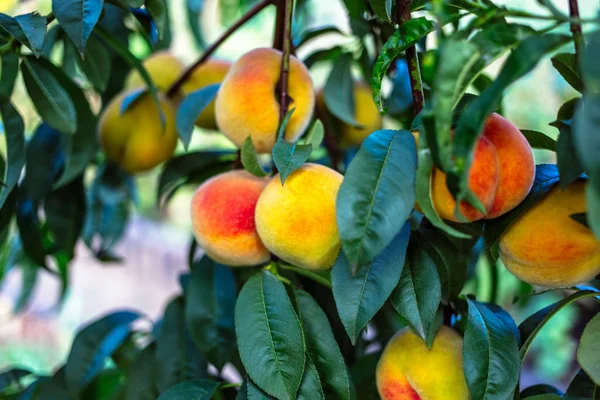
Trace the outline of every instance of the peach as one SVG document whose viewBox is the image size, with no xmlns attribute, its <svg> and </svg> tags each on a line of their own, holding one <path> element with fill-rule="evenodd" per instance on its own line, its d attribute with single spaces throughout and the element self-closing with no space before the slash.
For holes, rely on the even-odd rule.
<svg viewBox="0 0 600 400">
<path fill-rule="evenodd" d="M 383 400 L 466 400 L 470 398 L 463 370 L 462 351 L 462 339 L 460 335 L 448 327 L 442 325 L 435 338 L 432 346 L 429 350 L 424 341 L 409 329 L 405 328 L 396 334 L 386 346 L 378 363 L 376 371 L 376 381 L 379 394 Z"/>
<path fill-rule="evenodd" d="M 557 185 L 540 201 L 511 224 L 501 237 L 499 243 L 499 251 L 500 257 L 507 269 L 517 277 L 529 283 L 546 287 L 569 287 L 586 281 L 600 273 L 600 242 L 588 228 L 571 218 L 569 215 L 586 212 L 585 181 L 577 181 L 563 190 Z"/>
<path fill-rule="evenodd" d="M 165 119 L 164 132 L 162 128 L 160 114 L 153 99 L 150 95 L 144 95 L 138 99 L 127 109 L 125 113 L 121 113 L 121 108 L 124 98 L 133 92 L 125 92 L 115 97 L 105 108 L 98 124 L 98 131 L 101 143 L 107 158 L 131 173 L 147 171 L 172 157 L 176 146 L 178 137 L 175 124 L 176 114 L 176 109 L 166 97 L 159 95 L 160 106 Z"/>
<path fill-rule="evenodd" d="M 382 128 L 382 117 L 373 100 L 371 87 L 361 81 L 354 81 L 353 90 L 355 101 L 355 108 L 354 117 L 359 126 L 353 126 L 345 123 L 332 116 L 326 107 L 324 99 L 323 90 L 320 90 L 317 95 L 317 107 L 323 110 L 334 119 L 338 126 L 342 147 L 349 147 L 358 146 L 373 132 Z"/>
<path fill-rule="evenodd" d="M 153 54 L 144 61 L 143 64 L 153 81 L 158 90 L 165 93 L 171 87 L 184 71 L 184 65 L 179 59 L 170 53 L 165 51 L 161 51 Z M 132 70 L 126 78 L 125 89 L 127 90 L 143 88 L 146 84 L 137 70 Z"/>
<path fill-rule="evenodd" d="M 333 264 L 341 246 L 336 219 L 336 197 L 343 178 L 341 174 L 325 166 L 308 163 L 293 171 L 282 186 L 278 173 L 268 184 L 259 198 L 256 208 L 256 225 L 258 233 L 266 247 L 274 254 L 283 260 L 298 267 L 313 270 L 329 269 Z"/>
<path fill-rule="evenodd" d="M 531 188 L 535 174 L 535 167 L 533 155 L 530 145 L 517 127 L 499 114 L 493 113 L 488 118 L 485 123 L 482 134 L 476 144 L 471 168 L 469 174 L 469 186 L 473 192 L 482 202 L 487 212 L 488 219 L 500 216 L 516 207 L 527 195 Z M 460 222 L 455 213 L 456 201 L 450 193 L 446 184 L 446 174 L 439 170 L 435 170 L 432 177 L 431 190 L 431 195 L 434 206 L 438 214 L 443 218 L 451 221 Z M 468 221 L 472 221 L 484 218 L 484 214 L 477 210 L 465 201 L 460 203 L 460 211 Z"/>
<path fill-rule="evenodd" d="M 182 86 L 182 90 L 185 95 L 203 88 L 210 85 L 221 83 L 225 77 L 231 66 L 231 62 L 220 60 L 208 60 L 193 71 L 190 77 Z M 217 129 L 215 114 L 215 102 L 213 101 L 205 108 L 196 121 L 196 125 L 199 127 L 212 130 Z"/>
<path fill-rule="evenodd" d="M 249 135 L 258 153 L 270 153 L 275 142 L 280 118 L 279 90 L 280 68 L 283 56 L 280 51 L 268 48 L 259 48 L 246 53 L 232 67 L 223 82 L 216 99 L 215 109 L 217 125 L 220 131 L 239 148 Z M 285 135 L 287 141 L 293 142 L 299 138 L 307 127 L 311 119 L 315 101 L 315 97 L 312 80 L 308 71 L 304 64 L 294 57 L 290 57 L 288 93 L 290 100 L 289 108 L 295 110 L 288 123 Z"/>
<path fill-rule="evenodd" d="M 236 170 L 217 175 L 203 183 L 197 190 L 193 196 L 191 206 L 191 215 L 194 234 L 197 241 L 207 255 L 217 262 L 232 266 L 250 266 L 265 263 L 270 259 L 270 254 L 261 241 L 257 233 L 254 214 L 257 202 L 261 193 L 269 180 L 265 178 L 258 178 L 243 170 Z"/>
</svg>

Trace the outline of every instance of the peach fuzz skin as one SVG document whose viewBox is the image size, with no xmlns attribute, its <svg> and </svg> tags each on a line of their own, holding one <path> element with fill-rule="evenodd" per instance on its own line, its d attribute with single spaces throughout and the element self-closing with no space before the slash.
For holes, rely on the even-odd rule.
<svg viewBox="0 0 600 400">
<path fill-rule="evenodd" d="M 177 80 L 184 70 L 184 65 L 179 59 L 170 53 L 165 51 L 161 51 L 153 54 L 143 62 L 143 64 L 158 90 L 162 92 L 167 92 L 170 87 Z M 126 79 L 125 86 L 125 90 L 137 89 L 146 87 L 146 84 L 137 70 L 132 70 Z"/>
<path fill-rule="evenodd" d="M 280 51 L 268 48 L 259 48 L 246 53 L 232 67 L 224 80 L 217 96 L 215 106 L 217 125 L 220 131 L 240 148 L 249 135 L 258 153 L 270 153 L 275 142 L 280 116 L 278 88 L 282 55 Z M 312 80 L 306 67 L 296 57 L 291 57 L 288 90 L 290 100 L 289 109 L 296 109 L 289 121 L 285 134 L 285 140 L 295 142 L 308 126 L 314 109 L 315 97 Z"/>
<path fill-rule="evenodd" d="M 569 215 L 586 212 L 585 181 L 578 181 L 563 189 L 557 185 L 538 203 L 513 222 L 500 238 L 499 247 L 500 257 L 508 270 L 523 281 L 545 287 L 570 287 L 587 281 L 600 273 L 600 243 L 591 230 L 571 218 Z"/>
<path fill-rule="evenodd" d="M 464 200 L 460 205 L 460 211 L 468 221 L 472 221 L 484 218 L 495 218 L 511 210 L 523 201 L 531 189 L 535 174 L 535 167 L 533 155 L 530 145 L 517 127 L 508 120 L 498 114 L 494 113 L 489 116 L 484 125 L 483 131 L 476 145 L 473 161 L 469 175 L 469 186 L 476 196 L 481 200 L 487 211 L 487 217 Z M 439 170 L 435 170 L 432 177 L 431 190 L 431 196 L 436 211 L 442 218 L 456 222 L 462 222 L 455 214 L 456 202 L 447 187 L 445 173 Z"/>
<path fill-rule="evenodd" d="M 382 400 L 469 400 L 470 398 L 463 371 L 462 348 L 462 339 L 460 335 L 448 327 L 442 325 L 433 342 L 432 348 L 428 349 L 424 341 L 408 328 L 402 330 L 395 335 L 386 346 L 378 363 L 376 371 L 376 378 L 377 388 Z"/>
<path fill-rule="evenodd" d="M 182 86 L 182 92 L 186 95 L 210 85 L 221 83 L 223 81 L 231 66 L 230 62 L 222 60 L 214 60 L 212 59 L 207 61 L 194 70 L 191 76 Z M 217 129 L 215 114 L 215 100 L 204 109 L 196 121 L 196 125 L 202 128 L 214 130 Z"/>
<path fill-rule="evenodd" d="M 153 168 L 172 157 L 177 143 L 178 137 L 175 126 L 176 112 L 175 107 L 163 95 L 159 95 L 159 101 L 165 120 L 165 128 L 162 132 L 160 115 L 151 96 L 145 95 L 129 107 L 125 113 L 121 114 L 121 107 L 124 98 L 132 92 L 127 92 L 115 97 L 107 106 L 103 112 L 98 125 L 98 130 L 101 144 L 108 159 L 116 163 L 130 173 L 142 172 Z"/>
<path fill-rule="evenodd" d="M 267 178 L 258 178 L 243 170 L 237 170 L 220 174 L 203 183 L 197 190 L 193 196 L 191 206 L 191 215 L 194 235 L 197 241 L 207 255 L 217 262 L 232 266 L 250 266 L 265 263 L 270 259 L 270 254 L 261 241 L 256 231 L 254 214 L 257 201 L 267 182 Z"/>
<path fill-rule="evenodd" d="M 308 163 L 291 173 L 282 187 L 279 174 L 273 177 L 259 198 L 256 209 L 256 220 L 257 230 L 265 246 L 274 254 L 284 261 L 298 267 L 313 270 L 329 269 L 333 264 L 341 246 L 336 219 L 336 197 L 343 178 L 341 174 L 325 166 Z"/>
</svg>

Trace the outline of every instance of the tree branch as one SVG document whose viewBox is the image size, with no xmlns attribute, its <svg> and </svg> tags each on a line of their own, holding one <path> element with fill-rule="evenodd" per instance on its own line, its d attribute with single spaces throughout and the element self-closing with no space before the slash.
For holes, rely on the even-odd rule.
<svg viewBox="0 0 600 400">
<path fill-rule="evenodd" d="M 279 9 L 284 9 L 284 14 L 283 28 L 281 36 L 281 41 L 283 44 L 283 50 L 279 82 L 280 102 L 280 111 L 279 122 L 281 124 L 288 110 L 289 106 L 288 85 L 289 81 L 290 56 L 291 52 L 291 31 L 293 8 L 293 0 L 280 0 L 278 7 L 278 16 L 279 14 Z"/>
<path fill-rule="evenodd" d="M 183 84 L 187 81 L 194 71 L 197 68 L 209 59 L 210 57 L 223 43 L 228 38 L 238 29 L 253 17 L 269 5 L 274 4 L 274 0 L 262 0 L 247 12 L 218 39 L 210 46 L 196 62 L 187 69 L 171 87 L 167 92 L 167 96 L 172 98 L 176 95 Z"/>
<path fill-rule="evenodd" d="M 409 76 L 412 90 L 413 109 L 416 116 L 423 108 L 424 100 L 424 96 L 421 76 L 418 57 L 417 56 L 416 46 L 411 46 L 405 50 L 409 72 Z M 397 0 L 396 5 L 396 18 L 400 26 L 401 25 L 411 19 L 410 8 L 411 0 Z"/>
<path fill-rule="evenodd" d="M 582 31 L 581 24 L 579 21 L 579 13 L 578 0 L 569 0 L 570 27 L 574 42 L 577 65 L 578 69 L 580 68 L 581 54 L 582 56 L 585 45 L 584 39 Z"/>
</svg>

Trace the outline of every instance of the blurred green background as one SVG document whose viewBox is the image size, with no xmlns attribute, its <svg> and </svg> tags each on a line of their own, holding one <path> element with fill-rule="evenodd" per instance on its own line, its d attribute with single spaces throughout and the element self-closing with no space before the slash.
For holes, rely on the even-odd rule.
<svg viewBox="0 0 600 400">
<path fill-rule="evenodd" d="M 190 237 L 189 201 L 194 188 L 181 189 L 167 207 L 159 212 L 155 198 L 158 170 L 138 177 L 138 203 L 125 238 L 117 248 L 117 253 L 125 258 L 123 264 L 99 264 L 84 245 L 79 246 L 76 259 L 72 266 L 71 286 L 67 299 L 61 309 L 56 308 L 59 286 L 52 277 L 41 274 L 31 303 L 25 313 L 13 315 L 12 310 L 20 289 L 20 277 L 18 271 L 11 272 L 0 286 L 0 370 L 13 365 L 21 365 L 41 374 L 46 374 L 65 361 L 73 335 L 81 325 L 101 314 L 117 308 L 136 308 L 156 319 L 168 298 L 179 291 L 177 276 L 187 268 L 185 259 Z M 585 323 L 592 314 L 591 303 L 581 302 L 560 313 L 538 336 L 528 357 L 523 374 L 523 387 L 539 382 L 552 383 L 564 389 L 576 370 L 575 349 Z M 538 130 L 556 138 L 557 130 L 547 124 L 554 120 L 559 106 L 577 95 L 546 59 L 531 73 L 511 87 L 504 97 L 503 106 L 505 115 L 520 128 Z M 477 294 L 478 299 L 489 300 L 492 294 L 490 288 L 493 268 L 497 271 L 500 283 L 496 301 L 508 309 L 518 323 L 532 313 L 561 297 L 561 292 L 547 293 L 513 305 L 514 298 L 527 289 L 501 266 L 493 266 L 481 259 L 476 267 L 478 279 L 468 283 L 466 290 Z M 274 10 L 269 9 L 251 21 L 230 38 L 214 57 L 234 60 L 252 48 L 271 45 Z M 205 0 L 201 28 L 208 44 L 214 40 L 241 14 L 249 1 L 235 0 Z M 185 20 L 185 0 L 169 0 L 173 38 L 171 51 L 186 63 L 192 63 L 202 51 L 195 46 Z M 307 0 L 306 15 L 302 15 L 302 27 L 334 25 L 349 33 L 349 23 L 341 0 Z M 12 98 L 24 118 L 28 132 L 32 132 L 40 121 L 25 92 L 23 85 L 20 81 Z M 198 130 L 192 142 L 191 149 L 232 147 L 228 140 L 217 134 Z M 352 42 L 350 38 L 334 34 L 320 37 L 297 54 L 302 57 L 319 48 L 329 48 L 336 44 Z M 44 15 L 51 10 L 51 0 L 20 1 L 9 13 L 13 15 L 38 10 Z M 545 13 L 537 0 L 496 0 L 495 3 L 531 12 Z M 315 86 L 322 87 L 331 67 L 325 63 L 312 69 Z M 580 0 L 582 17 L 592 17 L 598 14 L 598 1 Z M 142 59 L 149 51 L 142 37 L 130 41 L 131 50 Z M 555 162 L 552 152 L 535 150 L 537 163 Z M 490 66 L 488 73 L 494 77 L 502 63 L 503 58 Z M 548 22 L 518 20 L 537 28 L 546 27 Z M 567 12 L 567 0 L 555 0 L 554 5 Z M 0 0 L 0 7 L 8 6 L 9 0 Z"/>
</svg>

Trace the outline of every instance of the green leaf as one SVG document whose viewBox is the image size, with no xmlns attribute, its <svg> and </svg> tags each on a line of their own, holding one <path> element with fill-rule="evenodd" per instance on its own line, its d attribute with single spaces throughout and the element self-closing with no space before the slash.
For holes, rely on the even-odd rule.
<svg viewBox="0 0 600 400">
<path fill-rule="evenodd" d="M 578 64 L 576 55 L 571 53 L 559 53 L 551 58 L 551 62 L 554 67 L 569 84 L 575 89 L 581 93 L 583 93 L 583 86 L 579 75 L 578 68 Z"/>
<path fill-rule="evenodd" d="M 3 184 L 1 188 L 0 201 L 0 208 L 3 207 L 9 195 L 19 180 L 25 161 L 26 155 L 25 151 L 24 124 L 20 115 L 9 100 L 5 98 L 0 98 L 0 116 L 2 119 L 2 125 L 5 137 L 7 150 L 7 169 L 6 176 L 2 178 Z"/>
<path fill-rule="evenodd" d="M 33 262 L 27 257 L 20 263 L 21 275 L 22 275 L 20 292 L 14 306 L 13 313 L 17 314 L 25 310 L 28 305 L 36 285 L 40 268 L 37 264 Z"/>
<path fill-rule="evenodd" d="M 25 57 L 22 62 L 22 68 L 23 78 L 28 92 L 32 100 L 37 111 L 42 119 L 54 128 L 65 133 L 74 134 L 77 127 L 77 117 L 74 104 L 68 94 L 51 71 L 44 66 L 44 64 L 30 57 Z"/>
<path fill-rule="evenodd" d="M 313 152 L 317 150 L 320 146 L 324 139 L 324 126 L 320 119 L 316 119 L 310 130 L 304 139 L 304 143 L 312 146 Z"/>
<path fill-rule="evenodd" d="M 341 35 L 345 35 L 340 29 L 335 26 L 322 26 L 324 27 L 313 28 L 309 28 L 305 30 L 297 37 L 293 39 L 293 43 L 296 49 L 313 39 L 319 36 L 326 34 L 333 33 L 337 33 Z"/>
<path fill-rule="evenodd" d="M 248 374 L 259 387 L 269 394 L 281 400 L 294 399 L 301 382 L 306 361 L 305 352 L 305 346 L 300 323 L 283 284 L 269 272 L 264 271 L 251 277 L 243 287 L 236 302 L 235 323 L 239 351 L 242 362 Z"/>
<path fill-rule="evenodd" d="M 163 38 L 168 21 L 167 4 L 165 0 L 145 0 L 145 5 L 150 14 L 154 20 L 157 26 L 159 38 Z"/>
<path fill-rule="evenodd" d="M 534 339 L 540 331 L 550 320 L 554 315 L 567 306 L 581 299 L 595 297 L 600 302 L 600 292 L 596 290 L 587 289 L 585 290 L 580 290 L 538 311 L 530 316 L 519 325 L 519 330 L 521 334 L 522 343 L 520 350 L 520 356 L 521 360 L 524 360 Z"/>
<path fill-rule="evenodd" d="M 156 346 L 156 383 L 160 393 L 163 393 L 172 386 L 185 381 L 208 378 L 207 363 L 193 343 L 186 328 L 185 313 L 185 303 L 183 297 L 177 297 L 168 304 L 162 320 L 155 329 Z"/>
<path fill-rule="evenodd" d="M 563 398 L 559 395 L 555 394 L 540 394 L 542 395 L 537 395 L 529 397 L 528 397 L 525 399 L 532 400 L 560 400 Z"/>
<path fill-rule="evenodd" d="M 245 170 L 249 172 L 253 175 L 259 177 L 263 177 L 268 174 L 264 171 L 258 158 L 258 155 L 255 148 L 250 136 L 248 136 L 242 145 L 241 150 L 241 161 L 243 166 Z"/>
<path fill-rule="evenodd" d="M 335 47 L 315 51 L 306 57 L 303 61 L 307 68 L 311 68 L 317 63 L 323 61 L 331 60 L 335 60 L 344 55 L 345 53 L 344 49 L 340 46 L 333 46 Z"/>
<path fill-rule="evenodd" d="M 388 245 L 400 230 L 411 213 L 415 202 L 416 154 L 414 136 L 408 131 L 380 130 L 369 135 L 348 167 L 344 180 L 339 191 L 336 204 L 337 220 L 343 249 L 353 269 L 370 261 L 384 248 Z"/>
<path fill-rule="evenodd" d="M 580 370 L 570 384 L 563 398 L 565 400 L 600 400 L 600 389 L 591 379 L 585 372 L 584 370 Z"/>
<path fill-rule="evenodd" d="M 365 11 L 365 3 L 367 3 L 363 0 L 343 0 L 344 4 L 346 7 L 351 18 L 362 18 Z"/>
<path fill-rule="evenodd" d="M 311 359 L 307 356 L 306 363 L 304 370 L 304 374 L 296 397 L 297 400 L 325 400 L 325 396 L 317 370 Z"/>
<path fill-rule="evenodd" d="M 157 400 L 210 400 L 213 395 L 216 391 L 219 385 L 219 382 L 207 379 L 201 379 L 197 380 L 193 380 L 185 381 L 175 385 L 159 396 Z"/>
<path fill-rule="evenodd" d="M 570 218 L 584 226 L 589 229 L 589 225 L 587 219 L 587 215 L 584 211 L 583 213 L 577 213 L 569 215 Z"/>
<path fill-rule="evenodd" d="M 330 74 L 323 89 L 323 93 L 325 104 L 328 110 L 336 117 L 347 124 L 354 126 L 359 126 L 355 118 L 355 107 L 354 84 L 351 69 L 353 61 L 351 54 L 343 54 L 336 59 Z"/>
<path fill-rule="evenodd" d="M 189 282 L 186 291 L 186 301 L 185 314 L 186 322 L 190 335 L 196 346 L 208 360 L 220 371 L 231 358 L 235 349 L 235 330 L 234 321 L 236 290 L 235 277 L 230 268 L 215 263 L 209 258 L 205 256 L 199 261 L 193 264 Z"/>
<path fill-rule="evenodd" d="M 99 92 L 104 92 L 110 79 L 112 65 L 111 64 L 111 56 L 106 46 L 98 39 L 94 36 L 91 36 L 88 42 L 85 51 L 84 56 L 77 58 L 80 67 L 90 81 Z"/>
<path fill-rule="evenodd" d="M 355 344 L 362 330 L 383 305 L 391 294 L 398 283 L 402 272 L 410 231 L 410 226 L 407 222 L 389 245 L 374 258 L 371 262 L 361 265 L 354 276 L 351 265 L 344 252 L 340 252 L 334 264 L 331 274 L 333 293 L 339 316 L 351 341 Z"/>
<path fill-rule="evenodd" d="M 473 148 L 481 132 L 486 118 L 496 107 L 498 101 L 508 86 L 532 70 L 543 56 L 561 46 L 570 40 L 569 36 L 557 34 L 544 34 L 546 35 L 529 37 L 520 43 L 508 58 L 497 78 L 489 88 L 470 104 L 461 116 L 458 122 L 455 136 L 452 143 L 452 168 L 448 170 L 447 181 L 448 187 L 455 196 L 458 202 L 466 200 L 473 204 L 476 198 L 472 193 L 468 184 L 468 176 L 471 165 Z"/>
<path fill-rule="evenodd" d="M 37 58 L 39 56 L 43 46 L 46 33 L 46 18 L 36 13 L 31 13 L 17 16 L 13 18 L 5 14 L 0 14 L 0 28 L 5 31 L 18 41 L 29 48 Z"/>
<path fill-rule="evenodd" d="M 0 372 L 0 392 L 14 385 L 18 385 L 22 379 L 31 375 L 32 375 L 32 372 L 28 370 L 20 368 L 10 368 L 12 369 L 5 370 Z"/>
<path fill-rule="evenodd" d="M 17 53 L 12 51 L 3 54 L 0 60 L 0 69 L 1 73 L 0 80 L 0 97 L 4 97 L 9 98 L 12 94 L 19 70 L 19 57 Z"/>
<path fill-rule="evenodd" d="M 111 368 L 103 371 L 91 382 L 81 395 L 81 398 L 104 400 L 108 400 L 116 398 L 123 390 L 126 377 L 123 372 L 117 369 Z M 42 399 L 47 393 L 45 388 L 41 390 L 43 391 Z"/>
<path fill-rule="evenodd" d="M 387 22 L 391 22 L 392 18 L 392 0 L 368 0 L 374 13 L 381 19 Z"/>
<path fill-rule="evenodd" d="M 596 384 L 596 385 L 600 385 L 600 344 L 597 339 L 600 337 L 600 314 L 597 314 L 586 326 L 577 349 L 577 359 L 581 367 Z"/>
<path fill-rule="evenodd" d="M 562 398 L 563 393 L 558 389 L 553 386 L 546 384 L 536 384 L 529 387 L 525 389 L 520 393 L 521 399 L 529 399 L 537 395 L 556 395 L 559 399 Z"/>
<path fill-rule="evenodd" d="M 406 319 L 423 340 L 426 340 L 429 329 L 436 315 L 441 299 L 441 284 L 437 268 L 433 260 L 420 244 L 415 239 L 409 246 L 404 267 L 398 285 L 390 297 L 391 302 L 396 311 Z"/>
<path fill-rule="evenodd" d="M 472 398 L 492 400 L 505 400 L 511 398 L 520 376 L 520 364 L 517 341 L 510 326 L 508 326 L 505 319 L 499 317 L 483 303 L 468 299 L 468 319 L 463 342 L 463 365 L 468 386 Z M 515 325 L 511 318 L 510 323 Z"/>
<path fill-rule="evenodd" d="M 545 149 L 545 150 L 556 151 L 557 146 L 557 142 L 553 139 L 545 134 L 541 132 L 532 130 L 526 130 L 524 129 L 520 131 L 525 137 L 532 148 Z"/>
<path fill-rule="evenodd" d="M 126 400 L 156 400 L 158 393 L 155 380 L 156 362 L 156 344 L 153 342 L 143 349 L 127 371 L 127 378 L 124 392 Z"/>
<path fill-rule="evenodd" d="M 106 359 L 110 356 L 129 335 L 131 323 L 141 317 L 139 313 L 128 311 L 120 311 L 105 316 L 89 324 L 78 333 L 73 342 L 64 370 L 67 385 L 71 393 L 79 394 L 85 387 L 104 367 Z"/>
<path fill-rule="evenodd" d="M 580 175 L 584 172 L 576 153 L 571 124 L 571 120 L 567 121 L 558 121 L 557 124 L 560 132 L 556 143 L 557 163 L 560 176 L 560 184 L 562 188 L 566 188 L 570 184 L 579 178 Z"/>
<path fill-rule="evenodd" d="M 297 305 L 306 343 L 307 354 L 317 370 L 326 398 L 333 398 L 344 400 L 350 400 L 350 385 L 346 366 L 326 315 L 315 300 L 306 292 L 300 289 L 294 289 Z"/>
<path fill-rule="evenodd" d="M 387 41 L 384 45 L 373 67 L 373 76 L 372 80 L 373 98 L 380 111 L 384 111 L 381 99 L 381 85 L 384 77 L 388 69 L 396 57 L 408 48 L 414 45 L 433 30 L 434 26 L 433 22 L 428 20 L 424 17 L 420 17 L 411 19 L 400 26 Z"/>
<path fill-rule="evenodd" d="M 204 5 L 204 0 L 186 0 L 187 19 L 189 27 L 197 47 L 202 48 L 206 47 L 206 43 L 200 26 L 200 20 L 202 13 Z"/>
<path fill-rule="evenodd" d="M 52 5 L 53 11 L 62 28 L 72 41 L 81 55 L 85 54 L 86 45 L 89 38 L 101 15 L 104 2 L 104 0 L 53 0 Z"/>
<path fill-rule="evenodd" d="M 196 121 L 199 116 L 204 110 L 215 98 L 220 87 L 220 84 L 214 84 L 202 88 L 187 95 L 179 106 L 177 113 L 176 124 L 179 136 L 186 150 L 187 150 L 191 141 L 192 135 Z"/>
<path fill-rule="evenodd" d="M 304 164 L 308 159 L 313 151 L 313 146 L 310 144 L 301 144 L 286 142 L 284 134 L 289 120 L 295 109 L 291 109 L 286 113 L 278 131 L 278 138 L 272 150 L 272 155 L 273 161 L 279 172 L 282 185 L 290 174 Z"/>
</svg>

